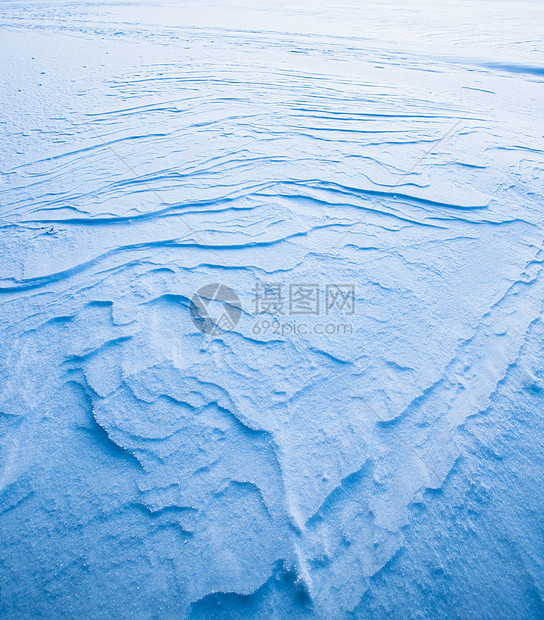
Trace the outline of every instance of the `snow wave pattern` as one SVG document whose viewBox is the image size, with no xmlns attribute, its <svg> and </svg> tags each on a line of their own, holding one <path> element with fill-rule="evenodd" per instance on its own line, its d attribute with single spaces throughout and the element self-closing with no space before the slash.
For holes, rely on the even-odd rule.
<svg viewBox="0 0 544 620">
<path fill-rule="evenodd" d="M 536 104 L 543 92 L 541 63 L 531 44 L 532 3 L 525 3 L 527 20 L 516 19 L 508 2 L 475 29 L 479 45 L 490 44 L 487 26 L 498 38 L 484 56 L 471 55 L 461 20 L 436 31 L 432 11 L 421 28 L 434 44 L 450 45 L 441 53 L 382 34 L 378 9 L 371 6 L 367 33 L 357 31 L 366 15 L 345 3 L 333 17 L 321 6 L 263 5 L 260 17 L 236 4 L 233 13 L 255 25 L 236 28 L 234 17 L 210 10 L 174 20 L 175 8 L 161 4 L 163 24 L 148 5 L 4 4 L 0 22 L 11 60 L 1 63 L 6 93 L 0 129 L 7 152 L 0 179 L 2 386 L 0 413 L 0 492 L 2 605 L 8 617 L 323 617 L 407 617 L 481 614 L 490 617 L 536 617 L 543 612 L 542 536 L 536 516 L 544 505 L 533 470 L 542 464 L 542 301 L 543 297 L 542 122 Z M 288 331 L 269 333 L 254 329 L 254 289 L 272 283 L 348 284 L 356 290 L 350 332 Z M 191 322 L 188 303 L 198 288 L 215 281 L 231 287 L 241 298 L 243 315 L 235 330 L 211 335 L 200 333 Z M 500 52 L 510 44 L 505 22 L 527 61 L 507 63 Z M 387 13 L 400 30 L 409 18 L 391 2 Z M 460 2 L 461 9 L 478 16 L 482 7 Z M 319 31 L 325 15 L 331 20 L 330 35 Z"/>
</svg>

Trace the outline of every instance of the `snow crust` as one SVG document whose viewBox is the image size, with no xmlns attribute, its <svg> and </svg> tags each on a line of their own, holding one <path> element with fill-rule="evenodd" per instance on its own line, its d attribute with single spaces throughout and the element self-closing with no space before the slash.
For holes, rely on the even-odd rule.
<svg viewBox="0 0 544 620">
<path fill-rule="evenodd" d="M 423 617 L 534 618 L 543 616 L 543 290 L 544 53 L 541 43 L 544 4 L 537 2 L 353 2 L 263 1 L 152 3 L 2 2 L 0 6 L 1 81 L 0 264 L 0 609 L 7 618 L 213 618 L 416 618 Z M 332 334 L 314 330 L 316 321 L 280 316 L 281 331 L 255 329 L 254 288 L 270 283 L 354 286 L 354 312 L 348 317 L 331 313 L 318 321 L 352 326 Z M 240 298 L 243 316 L 233 330 L 202 334 L 190 320 L 190 299 L 202 286 L 217 282 L 232 288 Z"/>
</svg>

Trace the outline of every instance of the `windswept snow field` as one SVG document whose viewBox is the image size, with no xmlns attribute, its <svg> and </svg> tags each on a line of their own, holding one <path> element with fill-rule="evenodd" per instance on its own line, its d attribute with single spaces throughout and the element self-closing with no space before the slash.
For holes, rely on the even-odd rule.
<svg viewBox="0 0 544 620">
<path fill-rule="evenodd" d="M 340 0 L 214 0 L 164 3 L 38 1 L 0 2 L 0 616 L 7 618 L 544 618 L 544 2 L 459 0 L 450 3 Z"/>
</svg>

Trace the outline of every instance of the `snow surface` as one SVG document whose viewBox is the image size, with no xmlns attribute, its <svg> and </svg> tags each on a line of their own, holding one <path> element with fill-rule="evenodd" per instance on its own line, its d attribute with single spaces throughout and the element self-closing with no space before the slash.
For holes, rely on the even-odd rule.
<svg viewBox="0 0 544 620">
<path fill-rule="evenodd" d="M 543 445 L 544 379 L 543 324 L 544 3 L 464 0 L 449 3 L 378 1 L 197 0 L 177 3 L 0 2 L 0 221 L 2 250 L 0 260 L 0 610 L 5 618 L 299 618 L 544 618 Z M 255 328 L 254 288 L 269 283 L 311 283 L 352 285 L 356 293 L 352 316 L 305 317 L 308 329 L 294 332 L 292 316 L 283 315 L 280 333 Z M 189 300 L 200 287 L 218 281 L 239 294 L 243 315 L 233 331 L 200 333 L 189 317 Z M 349 320 L 353 332 L 319 333 L 316 323 Z"/>
</svg>

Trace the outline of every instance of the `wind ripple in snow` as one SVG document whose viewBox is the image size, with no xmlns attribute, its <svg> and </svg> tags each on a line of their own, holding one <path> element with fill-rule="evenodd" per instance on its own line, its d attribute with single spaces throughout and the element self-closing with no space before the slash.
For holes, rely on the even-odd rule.
<svg viewBox="0 0 544 620">
<path fill-rule="evenodd" d="M 542 306 L 542 122 L 534 108 L 542 89 L 540 64 L 505 64 L 496 40 L 492 61 L 421 50 L 412 42 L 383 41 L 378 9 L 370 7 L 367 38 L 356 29 L 365 15 L 342 4 L 326 36 L 310 15 L 325 15 L 326 7 L 290 12 L 284 2 L 266 10 L 270 27 L 248 9 L 255 28 L 235 28 L 231 22 L 201 24 L 198 10 L 180 23 L 161 24 L 147 5 L 5 5 L 2 23 L 12 62 L 2 64 L 7 94 L 0 131 L 7 148 L 0 185 L 2 239 L 0 323 L 5 344 L 0 415 L 0 514 L 9 544 L 1 561 L 9 572 L 3 602 L 10 614 L 109 616 L 117 610 L 143 617 L 231 614 L 333 617 L 402 614 L 414 593 L 391 594 L 403 557 L 427 589 L 439 578 L 418 559 L 421 532 L 447 530 L 437 516 L 430 526 L 426 515 L 442 509 L 474 520 L 476 532 L 486 528 L 484 486 L 475 470 L 483 463 L 496 467 L 491 444 L 475 449 L 472 425 L 526 383 L 538 395 L 541 380 L 519 370 L 534 363 Z M 303 331 L 255 332 L 254 287 L 270 283 L 354 284 L 356 295 L 351 334 Z M 188 310 L 194 291 L 211 282 L 223 282 L 239 294 L 244 312 L 235 330 L 211 337 L 196 331 Z M 491 562 L 502 580 L 513 554 L 524 556 L 515 581 L 539 584 L 514 595 L 529 616 L 540 606 L 541 561 L 533 558 L 520 525 L 503 555 Z M 437 35 L 432 10 L 421 27 L 435 43 L 444 35 L 471 47 L 458 23 Z M 531 31 L 529 22 L 511 21 L 512 34 L 502 30 L 510 7 L 489 17 L 504 37 Z M 509 610 L 510 584 L 482 609 L 487 613 Z M 20 562 L 27 544 L 45 561 Z M 444 613 L 439 595 L 424 602 L 435 614 Z M 470 594 L 454 580 L 453 588 L 470 608 Z M 478 25 L 478 43 L 490 43 L 487 25 Z M 393 20 L 410 20 L 391 2 Z M 461 565 L 450 548 L 443 565 Z M 468 2 L 461 5 L 479 15 L 480 7 Z M 533 52 L 529 38 L 518 50 Z M 285 309 L 284 324 L 295 325 Z"/>
</svg>

